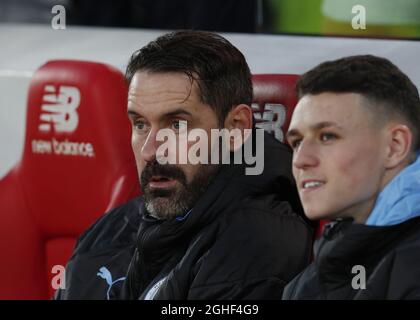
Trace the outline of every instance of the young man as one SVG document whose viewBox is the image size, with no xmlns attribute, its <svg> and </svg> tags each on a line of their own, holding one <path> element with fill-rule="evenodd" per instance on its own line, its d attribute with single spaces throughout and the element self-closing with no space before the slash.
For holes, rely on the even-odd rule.
<svg viewBox="0 0 420 320">
<path fill-rule="evenodd" d="M 63 299 L 265 299 L 280 298 L 284 285 L 308 264 L 310 256 L 311 230 L 298 215 L 299 203 L 291 172 L 291 154 L 286 147 L 266 135 L 262 152 L 266 153 L 263 171 L 257 175 L 246 175 L 246 164 L 193 162 L 188 156 L 199 153 L 202 160 L 208 160 L 216 152 L 215 160 L 220 160 L 220 146 L 210 140 L 212 129 L 236 130 L 243 137 L 252 126 L 252 86 L 250 72 L 243 55 L 225 39 L 213 33 L 186 31 L 180 31 L 161 36 L 133 54 L 128 65 L 126 75 L 129 83 L 128 104 L 128 115 L 132 125 L 132 144 L 143 195 L 105 215 L 80 237 L 74 253 L 67 267 L 66 289 L 58 292 L 57 297 Z M 211 151 L 206 155 L 204 149 L 196 151 L 196 139 L 186 139 L 194 131 L 201 134 L 203 145 Z M 233 154 L 246 147 L 228 140 L 226 144 Z M 162 148 L 185 146 L 176 153 L 173 148 Z M 169 135 L 162 140 L 162 133 Z M 170 133 L 176 138 L 171 141 Z"/>
<path fill-rule="evenodd" d="M 420 160 L 418 156 L 419 145 L 420 101 L 417 89 L 407 76 L 388 60 L 370 55 L 349 57 L 323 63 L 302 76 L 297 85 L 299 99 L 286 137 L 293 149 L 293 172 L 306 215 L 311 219 L 329 219 L 333 220 L 325 229 L 322 237 L 315 245 L 315 261 L 285 288 L 283 299 L 403 299 L 420 298 Z"/>
</svg>

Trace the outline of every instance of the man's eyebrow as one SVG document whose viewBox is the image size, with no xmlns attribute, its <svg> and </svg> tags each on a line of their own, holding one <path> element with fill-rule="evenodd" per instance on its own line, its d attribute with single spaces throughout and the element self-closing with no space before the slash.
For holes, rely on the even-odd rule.
<svg viewBox="0 0 420 320">
<path fill-rule="evenodd" d="M 192 116 L 192 114 L 188 111 L 184 109 L 180 108 L 179 108 L 172 111 L 166 113 L 161 116 L 165 117 L 169 117 L 179 115 L 185 114 L 184 115 Z M 128 116 L 131 117 L 136 117 L 141 116 L 140 114 L 133 110 L 129 109 L 127 111 Z"/>
<path fill-rule="evenodd" d="M 182 108 L 179 108 L 164 114 L 163 116 L 169 117 L 172 116 L 180 115 L 184 114 L 185 115 L 192 116 L 192 114 L 186 110 Z"/>
<path fill-rule="evenodd" d="M 341 129 L 341 125 L 340 127 L 337 123 L 328 121 L 323 121 L 325 122 L 320 122 L 315 124 L 311 126 L 310 127 L 311 130 L 315 131 L 328 127 L 335 127 L 339 129 Z M 296 136 L 299 136 L 300 134 L 299 130 L 297 129 L 290 129 L 286 134 L 286 139 Z"/>
<path fill-rule="evenodd" d="M 127 109 L 127 113 L 129 117 L 135 117 L 140 115 L 138 113 L 134 111 L 129 109 L 128 111 Z"/>
<path fill-rule="evenodd" d="M 339 129 L 341 129 L 341 125 L 340 127 L 337 123 L 330 121 L 325 121 L 316 124 L 312 126 L 311 127 L 312 130 L 319 130 L 328 127 L 335 127 Z"/>
<path fill-rule="evenodd" d="M 288 132 L 286 134 L 286 139 L 288 139 L 292 137 L 297 136 L 299 135 L 299 131 L 296 129 L 290 129 L 292 130 L 288 130 Z"/>
</svg>

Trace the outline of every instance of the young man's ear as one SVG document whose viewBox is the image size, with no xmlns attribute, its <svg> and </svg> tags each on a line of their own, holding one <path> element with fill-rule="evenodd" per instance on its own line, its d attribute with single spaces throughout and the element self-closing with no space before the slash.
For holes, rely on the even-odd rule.
<svg viewBox="0 0 420 320">
<path fill-rule="evenodd" d="M 386 157 L 386 163 L 387 169 L 392 169 L 402 164 L 409 161 L 409 155 L 411 151 L 413 139 L 413 135 L 412 132 L 407 125 L 399 124 L 393 124 L 388 127 L 388 142 L 387 140 L 388 147 Z"/>
<path fill-rule="evenodd" d="M 229 143 L 229 147 L 231 151 L 235 151 L 241 147 L 242 143 L 233 144 L 236 138 L 240 141 L 244 142 L 248 135 L 244 136 L 245 129 L 252 129 L 253 119 L 253 113 L 251 107 L 245 104 L 241 104 L 234 107 L 228 114 L 225 119 L 224 128 L 230 131 L 232 135 L 230 137 Z"/>
</svg>

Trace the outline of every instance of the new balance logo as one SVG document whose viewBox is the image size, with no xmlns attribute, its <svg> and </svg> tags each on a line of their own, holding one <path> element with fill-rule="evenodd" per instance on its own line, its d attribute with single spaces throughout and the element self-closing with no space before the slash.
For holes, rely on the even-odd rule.
<svg viewBox="0 0 420 320">
<path fill-rule="evenodd" d="M 77 127 L 79 118 L 76 110 L 80 103 L 80 91 L 75 87 L 65 86 L 61 86 L 57 89 L 54 85 L 46 85 L 44 91 L 45 93 L 43 97 L 42 112 L 39 119 L 43 122 L 39 126 L 39 130 L 43 132 L 50 132 L 53 125 L 56 132 L 73 132 Z"/>
<path fill-rule="evenodd" d="M 280 104 L 276 104 L 268 103 L 264 105 L 264 111 L 260 110 L 259 105 L 255 103 L 251 105 L 254 112 L 254 116 L 256 121 L 256 127 L 264 130 L 269 133 L 274 135 L 275 138 L 281 142 L 284 142 L 284 136 L 282 128 L 285 122 L 286 118 L 286 107 Z"/>
</svg>

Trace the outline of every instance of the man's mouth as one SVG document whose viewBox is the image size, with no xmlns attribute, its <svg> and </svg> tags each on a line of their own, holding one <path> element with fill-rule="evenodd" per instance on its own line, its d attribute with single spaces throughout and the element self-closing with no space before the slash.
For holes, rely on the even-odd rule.
<svg viewBox="0 0 420 320">
<path fill-rule="evenodd" d="M 177 182 L 177 180 L 164 176 L 153 176 L 149 181 L 148 186 L 150 187 L 148 188 L 159 189 L 166 189 L 174 187 Z"/>
<path fill-rule="evenodd" d="M 324 181 L 316 180 L 305 180 L 301 182 L 300 188 L 301 192 L 305 192 L 305 193 L 309 192 L 314 191 L 322 187 L 325 183 Z"/>
</svg>

